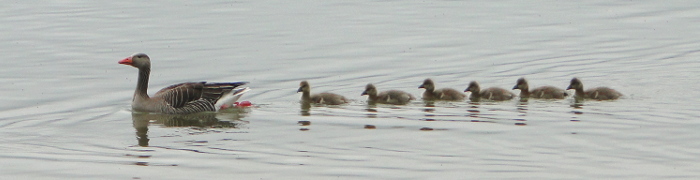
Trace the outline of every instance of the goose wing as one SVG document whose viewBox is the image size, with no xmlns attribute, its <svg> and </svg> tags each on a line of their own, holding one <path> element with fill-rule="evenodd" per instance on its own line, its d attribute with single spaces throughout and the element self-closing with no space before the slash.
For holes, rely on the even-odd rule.
<svg viewBox="0 0 700 180">
<path fill-rule="evenodd" d="M 195 82 L 176 84 L 162 89 L 155 94 L 155 96 L 161 99 L 171 106 L 176 109 L 186 109 L 190 106 L 205 107 L 213 106 L 222 96 L 236 88 L 247 83 L 248 82 L 235 82 L 217 83 Z"/>
<path fill-rule="evenodd" d="M 198 100 L 202 97 L 205 87 L 206 82 L 190 82 L 186 83 L 182 83 L 169 86 L 158 91 L 154 96 L 154 98 L 159 98 L 174 108 L 180 108 L 184 107 L 187 103 L 192 102 Z"/>
</svg>

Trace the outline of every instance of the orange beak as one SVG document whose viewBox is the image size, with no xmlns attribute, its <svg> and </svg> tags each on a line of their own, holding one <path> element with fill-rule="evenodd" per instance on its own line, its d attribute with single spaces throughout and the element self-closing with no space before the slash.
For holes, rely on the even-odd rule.
<svg viewBox="0 0 700 180">
<path fill-rule="evenodd" d="M 133 67 L 133 64 L 132 57 L 128 57 L 124 59 L 119 61 L 118 63 L 121 64 L 128 65 L 132 65 Z"/>
</svg>

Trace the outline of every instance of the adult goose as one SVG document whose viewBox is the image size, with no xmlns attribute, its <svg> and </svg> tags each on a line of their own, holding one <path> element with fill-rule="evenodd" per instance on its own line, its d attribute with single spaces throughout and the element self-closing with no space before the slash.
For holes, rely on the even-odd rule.
<svg viewBox="0 0 700 180">
<path fill-rule="evenodd" d="M 530 90 L 527 80 L 524 78 L 519 78 L 516 83 L 516 84 L 513 88 L 513 90 L 517 89 L 521 90 L 520 95 L 521 100 L 525 100 L 529 98 L 552 99 L 564 99 L 568 95 L 565 90 L 552 86 L 543 86 Z"/>
<path fill-rule="evenodd" d="M 247 84 L 247 82 L 232 82 L 218 83 L 196 82 L 189 82 L 177 84 L 164 88 L 157 92 L 152 97 L 147 94 L 148 83 L 151 67 L 151 62 L 149 57 L 143 53 L 137 53 L 118 62 L 120 64 L 129 65 L 139 69 L 138 80 L 132 103 L 132 110 L 140 112 L 148 112 L 170 114 L 185 114 L 209 111 L 217 111 L 224 108 L 233 106 L 234 103 L 241 95 L 249 90 L 247 87 L 241 88 L 241 85 Z"/>
<path fill-rule="evenodd" d="M 298 89 L 297 93 L 302 91 L 302 95 L 301 99 L 302 103 L 314 103 L 318 104 L 335 105 L 339 105 L 344 104 L 348 102 L 346 98 L 343 96 L 337 94 L 326 92 L 311 95 L 310 92 L 310 86 L 308 82 L 306 81 L 302 81 L 301 83 L 300 81 L 300 86 Z"/>
<path fill-rule="evenodd" d="M 584 99 L 607 100 L 612 100 L 617 99 L 622 96 L 622 94 L 615 90 L 607 87 L 598 87 L 589 89 L 584 91 L 583 85 L 581 81 L 577 78 L 573 78 L 570 82 L 570 84 L 567 88 L 567 90 L 574 89 L 575 89 L 575 97 L 577 100 Z"/>
<path fill-rule="evenodd" d="M 365 90 L 361 95 L 368 95 L 368 99 L 369 103 L 380 103 L 384 104 L 403 105 L 408 104 L 410 101 L 416 99 L 412 95 L 406 92 L 398 90 L 389 90 L 381 92 L 378 92 L 375 86 L 371 83 L 366 85 Z"/>
<path fill-rule="evenodd" d="M 468 87 L 464 92 L 471 92 L 470 99 L 472 101 L 476 102 L 482 99 L 485 99 L 495 101 L 501 101 L 513 99 L 512 98 L 516 95 L 511 92 L 505 89 L 496 87 L 492 87 L 481 90 L 479 84 L 475 81 L 471 81 Z"/>
<path fill-rule="evenodd" d="M 423 94 L 423 99 L 426 100 L 431 101 L 438 100 L 455 101 L 459 101 L 463 100 L 466 96 L 465 94 L 454 89 L 449 88 L 435 89 L 435 87 L 434 82 L 430 79 L 425 79 L 422 85 L 419 86 L 419 88 L 424 88 L 425 92 Z"/>
</svg>

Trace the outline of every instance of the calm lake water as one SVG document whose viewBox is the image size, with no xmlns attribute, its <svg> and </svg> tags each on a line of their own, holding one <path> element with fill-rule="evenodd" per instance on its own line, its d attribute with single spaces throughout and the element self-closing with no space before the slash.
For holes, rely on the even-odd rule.
<svg viewBox="0 0 700 180">
<path fill-rule="evenodd" d="M 588 1 L 582 2 L 466 1 L 293 1 L 146 2 L 136 1 L 51 1 L 39 2 L 5 1 L 0 8 L 0 67 L 0 99 L 0 179 L 556 179 L 700 179 L 700 108 L 697 104 L 700 97 L 700 4 L 680 1 Z M 153 59 L 150 94 L 171 84 L 189 81 L 249 81 L 252 90 L 242 98 L 256 105 L 252 108 L 215 114 L 180 116 L 132 114 L 130 104 L 138 70 L 116 62 L 136 52 L 145 52 Z M 496 86 L 510 89 L 520 77 L 528 78 L 531 86 L 553 85 L 564 89 L 572 77 L 579 77 L 586 87 L 609 86 L 626 95 L 617 101 L 588 101 L 573 107 L 573 99 L 493 102 L 441 102 L 427 107 L 420 99 L 405 106 L 368 106 L 361 93 L 367 83 L 374 83 L 379 90 L 400 89 L 420 97 L 423 90 L 417 88 L 425 78 L 432 78 L 437 86 L 463 90 L 474 79 L 484 87 Z M 332 91 L 353 100 L 347 105 L 332 107 L 312 107 L 309 112 L 300 111 L 298 83 L 308 79 L 314 92 Z"/>
</svg>

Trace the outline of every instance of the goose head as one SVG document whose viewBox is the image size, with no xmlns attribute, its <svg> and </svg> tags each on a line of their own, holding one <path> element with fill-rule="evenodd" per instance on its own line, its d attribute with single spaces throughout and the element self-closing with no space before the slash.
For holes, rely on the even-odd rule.
<svg viewBox="0 0 700 180">
<path fill-rule="evenodd" d="M 427 90 L 428 91 L 432 92 L 435 88 L 434 83 L 431 79 L 425 79 L 422 85 L 419 86 L 419 88 L 423 88 Z"/>
<path fill-rule="evenodd" d="M 480 91 L 480 89 L 479 84 L 475 81 L 471 81 L 468 87 L 464 92 L 469 92 L 478 94 Z"/>
<path fill-rule="evenodd" d="M 143 68 L 150 68 L 150 58 L 144 53 L 136 53 L 118 62 L 120 64 L 129 65 L 140 69 Z"/>
<path fill-rule="evenodd" d="M 367 84 L 365 90 L 361 95 L 377 96 L 375 95 L 377 95 L 377 91 L 376 87 L 373 84 L 369 83 L 371 84 Z"/>
<path fill-rule="evenodd" d="M 516 83 L 516 85 L 511 89 L 516 90 L 514 89 L 527 90 L 528 88 L 528 82 L 524 79 L 526 78 L 519 78 Z"/>
<path fill-rule="evenodd" d="M 579 79 L 575 78 L 573 78 L 570 83 L 570 84 L 567 88 L 567 90 L 574 89 L 581 89 L 581 90 L 583 89 L 583 85 L 582 83 Z"/>
<path fill-rule="evenodd" d="M 310 91 L 310 86 L 308 82 L 306 81 L 302 81 L 299 86 L 301 86 L 298 89 L 297 93 L 300 92 L 309 93 Z"/>
</svg>

